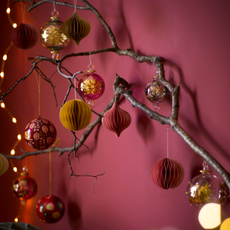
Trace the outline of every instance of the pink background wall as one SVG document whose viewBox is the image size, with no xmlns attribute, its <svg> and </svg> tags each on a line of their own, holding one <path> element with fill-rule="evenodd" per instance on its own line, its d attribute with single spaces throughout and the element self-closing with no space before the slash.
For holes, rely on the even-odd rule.
<svg viewBox="0 0 230 230">
<path fill-rule="evenodd" d="M 166 157 L 167 145 L 167 127 L 149 119 L 144 113 L 133 107 L 125 99 L 120 106 L 131 114 L 132 120 L 130 127 L 122 133 L 119 138 L 102 126 L 94 130 L 85 143 L 90 149 L 89 151 L 83 147 L 78 151 L 79 159 L 71 159 L 76 174 L 100 174 L 105 170 L 105 175 L 97 179 L 94 194 L 94 178 L 69 178 L 70 170 L 67 160 L 67 153 L 58 159 L 58 153 L 52 153 L 52 194 L 61 198 L 66 205 L 66 213 L 58 223 L 52 225 L 41 222 L 36 215 L 35 206 L 38 200 L 49 193 L 49 161 L 48 154 L 30 157 L 22 161 L 13 161 L 21 169 L 25 164 L 29 168 L 30 176 L 36 180 L 38 185 L 38 194 L 30 200 L 24 209 L 20 221 L 29 223 L 46 230 L 50 229 L 109 230 L 125 229 L 140 230 L 202 230 L 197 219 L 198 210 L 191 206 L 185 194 L 189 180 L 199 174 L 203 160 L 188 147 L 180 137 L 169 128 L 169 155 L 182 163 L 185 170 L 184 180 L 178 188 L 171 190 L 163 190 L 154 185 L 151 179 L 150 172 L 152 165 L 161 158 Z M 183 128 L 203 147 L 207 150 L 230 172 L 229 138 L 230 118 L 229 97 L 230 75 L 230 25 L 230 2 L 226 0 L 204 0 L 200 1 L 166 0 L 117 0 L 98 0 L 89 2 L 94 5 L 108 23 L 116 36 L 119 48 L 130 49 L 143 54 L 160 56 L 165 62 L 166 79 L 175 84 L 181 82 L 180 109 L 179 121 Z M 92 61 L 95 65 L 97 73 L 103 77 L 106 87 L 104 95 L 96 101 L 93 109 L 100 113 L 113 97 L 112 86 L 117 73 L 132 84 L 133 95 L 141 102 L 153 109 L 153 104 L 148 101 L 144 94 L 144 88 L 151 80 L 155 73 L 154 65 L 147 63 L 140 64 L 128 57 L 120 57 L 112 53 L 104 53 L 92 56 Z M 20 84 L 4 101 L 9 110 L 17 118 L 22 134 L 26 125 L 38 116 L 38 94 L 35 76 L 33 73 L 25 82 Z M 73 143 L 72 134 L 62 126 L 59 120 L 59 111 L 68 86 L 67 80 L 55 72 L 52 80 L 56 88 L 58 107 L 55 107 L 55 102 L 51 87 L 47 82 L 41 81 L 41 115 L 51 121 L 57 128 L 60 147 L 70 147 Z M 8 60 L 5 66 L 5 79 L 1 90 L 5 92 L 19 79 L 28 73 L 31 62 L 25 62 L 26 58 L 40 55 L 51 56 L 38 40 L 35 48 L 25 51 L 12 47 L 8 54 Z M 91 33 L 76 46 L 72 41 L 66 49 L 61 52 L 61 56 L 72 52 L 89 51 L 110 47 L 109 37 L 92 12 L 77 10 L 79 15 L 89 21 L 91 28 Z M 0 177 L 0 199 L 1 209 L 0 222 L 11 222 L 19 212 L 19 201 L 11 193 L 11 186 L 16 174 L 10 168 L 7 173 Z M 0 153 L 9 153 L 14 143 L 17 130 L 4 110 L 0 109 Z M 41 26 L 48 21 L 53 7 L 51 3 L 47 3 L 26 14 L 25 21 L 31 24 L 39 31 Z M 1 25 L 1 35 L 0 56 L 9 44 L 11 28 L 5 12 L 6 0 L 2 0 L 0 9 Z M 89 60 L 88 56 L 68 59 L 64 64 L 71 72 L 86 71 Z M 62 21 L 66 20 L 72 15 L 73 9 L 57 6 Z M 22 22 L 21 8 L 16 5 L 12 9 L 12 19 L 18 23 Z M 50 77 L 55 71 L 55 66 L 42 62 L 41 67 L 46 76 Z M 168 116 L 172 105 L 168 101 L 161 104 L 160 114 Z M 21 148 L 31 151 L 23 140 L 17 149 L 17 154 L 21 154 Z M 223 218 L 230 214 L 229 203 L 223 206 Z M 76 136 L 81 137 L 82 132 L 78 132 Z M 75 98 L 73 92 L 69 99 Z M 93 120 L 97 117 L 93 114 Z"/>
</svg>

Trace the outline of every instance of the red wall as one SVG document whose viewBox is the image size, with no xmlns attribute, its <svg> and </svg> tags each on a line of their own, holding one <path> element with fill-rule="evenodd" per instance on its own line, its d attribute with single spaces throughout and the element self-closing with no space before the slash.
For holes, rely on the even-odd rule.
<svg viewBox="0 0 230 230">
<path fill-rule="evenodd" d="M 161 158 L 166 157 L 167 145 L 167 127 L 149 119 L 144 113 L 133 107 L 125 99 L 121 104 L 121 108 L 129 112 L 132 118 L 132 122 L 129 128 L 123 132 L 119 138 L 102 126 L 95 129 L 85 143 L 91 150 L 81 147 L 78 153 L 79 158 L 70 157 L 76 174 L 101 174 L 105 169 L 105 175 L 97 179 L 94 194 L 94 178 L 78 177 L 69 179 L 70 171 L 66 153 L 59 158 L 57 153 L 52 153 L 52 194 L 61 198 L 66 205 L 66 214 L 57 224 L 45 224 L 36 217 L 35 206 L 38 200 L 49 193 L 49 159 L 48 154 L 30 157 L 22 161 L 12 161 L 20 168 L 27 164 L 31 176 L 38 182 L 38 194 L 28 202 L 23 211 L 20 221 L 30 223 L 44 230 L 52 229 L 107 230 L 124 229 L 141 230 L 202 230 L 197 219 L 198 210 L 190 205 L 185 193 L 189 181 L 198 174 L 202 166 L 202 159 L 187 146 L 181 138 L 170 129 L 169 134 L 169 155 L 182 163 L 185 170 L 184 180 L 178 188 L 170 190 L 163 190 L 154 185 L 151 179 L 150 172 L 152 165 Z M 230 122 L 229 94 L 230 78 L 230 49 L 229 14 L 230 4 L 228 0 L 176 1 L 140 0 L 111 1 L 96 0 L 91 1 L 111 27 L 117 39 L 118 46 L 123 49 L 130 48 L 145 55 L 159 55 L 165 62 L 166 79 L 175 84 L 181 83 L 179 122 L 184 129 L 204 148 L 220 162 L 230 172 L 229 134 Z M 104 53 L 92 56 L 92 61 L 95 65 L 97 73 L 103 77 L 106 87 L 104 95 L 95 102 L 94 110 L 100 113 L 113 97 L 112 85 L 117 73 L 132 84 L 133 95 L 141 102 L 153 109 L 153 105 L 146 98 L 144 92 L 146 84 L 150 82 L 155 73 L 155 69 L 152 63 L 139 63 L 128 57 L 120 57 L 112 53 Z M 41 115 L 51 121 L 57 129 L 60 147 L 70 147 L 73 143 L 72 134 L 62 126 L 59 120 L 59 110 L 68 87 L 68 81 L 56 72 L 51 79 L 56 88 L 58 107 L 55 107 L 55 102 L 51 87 L 46 81 L 41 82 Z M 27 123 L 38 117 L 38 93 L 35 75 L 32 74 L 3 101 L 17 119 L 22 133 Z M 26 51 L 12 47 L 8 54 L 8 60 L 5 66 L 5 78 L 1 92 L 6 92 L 14 83 L 28 73 L 32 62 L 26 62 L 26 58 L 41 55 L 50 57 L 50 53 L 38 41 L 35 47 Z M 90 34 L 76 47 L 72 41 L 66 49 L 61 52 L 61 56 L 73 52 L 90 51 L 110 47 L 109 37 L 92 12 L 76 10 L 78 14 L 89 22 L 91 26 Z M 7 173 L 0 177 L 1 211 L 0 222 L 11 222 L 19 212 L 19 201 L 12 194 L 11 189 L 12 181 L 17 177 L 10 168 Z M 6 112 L 0 108 L 0 153 L 9 153 L 15 141 L 16 129 L 11 123 Z M 39 31 L 41 26 L 48 21 L 54 6 L 50 3 L 46 3 L 25 15 L 25 21 L 31 24 Z M 6 0 L 1 3 L 1 35 L 0 56 L 3 54 L 10 41 L 11 28 L 5 12 Z M 88 56 L 67 59 L 64 64 L 71 72 L 86 71 L 89 60 Z M 68 20 L 74 10 L 63 6 L 57 6 L 62 21 Z M 51 63 L 41 62 L 41 68 L 48 78 L 57 70 Z M 12 9 L 12 19 L 18 23 L 22 22 L 21 8 L 17 4 Z M 160 112 L 167 117 L 170 113 L 171 105 L 168 101 L 160 104 Z M 17 154 L 22 154 L 21 149 L 32 150 L 22 141 L 17 148 Z M 230 204 L 223 206 L 223 217 L 230 213 Z M 81 137 L 82 132 L 77 132 L 77 136 Z M 69 99 L 75 98 L 73 92 Z M 93 114 L 93 120 L 97 117 Z"/>
</svg>

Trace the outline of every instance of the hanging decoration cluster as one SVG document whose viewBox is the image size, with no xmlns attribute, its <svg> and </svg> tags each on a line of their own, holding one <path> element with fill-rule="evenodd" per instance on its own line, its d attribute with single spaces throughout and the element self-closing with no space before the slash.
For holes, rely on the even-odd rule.
<svg viewBox="0 0 230 230">
<path fill-rule="evenodd" d="M 35 119 L 28 123 L 25 129 L 25 135 L 24 137 L 26 142 L 31 148 L 39 150 L 43 150 L 48 148 L 55 142 L 57 134 L 57 132 L 55 126 L 48 120 L 40 117 L 37 119 Z"/>
<path fill-rule="evenodd" d="M 70 39 L 74 41 L 77 46 L 79 45 L 80 41 L 88 35 L 90 31 L 90 24 L 86 20 L 82 18 L 74 11 L 72 16 L 66 21 L 63 23 L 62 28 L 63 33 Z"/>
<path fill-rule="evenodd" d="M 23 23 L 22 23 L 17 26 L 17 27 L 13 29 L 11 35 L 11 39 L 13 43 L 17 48 L 24 49 L 28 49 L 32 48 L 36 44 L 37 40 L 38 37 L 37 32 L 33 26 L 29 24 Z"/>
<path fill-rule="evenodd" d="M 68 129 L 74 131 L 81 130 L 88 126 L 91 120 L 92 116 L 92 112 L 88 104 L 85 102 L 81 100 L 77 99 L 73 99 L 73 100 L 68 101 L 62 106 L 59 114 L 60 120 L 63 126 Z"/>
<path fill-rule="evenodd" d="M 187 191 L 186 193 L 190 203 L 192 205 L 198 206 L 203 205 L 209 202 L 213 202 L 223 204 L 226 199 L 228 195 L 229 191 L 226 184 L 218 179 L 217 176 L 213 175 L 209 169 L 208 165 L 204 160 L 203 165 L 203 170 L 200 170 L 201 174 L 195 177 L 191 180 L 188 185 Z"/>
<path fill-rule="evenodd" d="M 152 166 L 151 172 L 151 176 L 154 183 L 161 188 L 166 189 L 171 189 L 175 188 L 179 186 L 183 180 L 184 176 L 184 171 L 183 167 L 180 162 L 177 161 L 173 159 L 168 158 L 164 158 L 159 160 Z"/>
<path fill-rule="evenodd" d="M 46 223 L 55 223 L 59 221 L 64 215 L 65 211 L 65 207 L 63 201 L 59 198 L 53 195 L 47 195 L 39 200 L 36 206 L 36 212 L 40 220 Z"/>
<path fill-rule="evenodd" d="M 118 106 L 117 102 L 114 102 L 112 108 L 105 113 L 102 119 L 102 123 L 104 127 L 113 132 L 114 132 L 117 137 L 119 137 L 122 131 L 126 129 L 131 123 L 131 118 L 130 114 L 126 111 L 122 109 Z"/>
</svg>

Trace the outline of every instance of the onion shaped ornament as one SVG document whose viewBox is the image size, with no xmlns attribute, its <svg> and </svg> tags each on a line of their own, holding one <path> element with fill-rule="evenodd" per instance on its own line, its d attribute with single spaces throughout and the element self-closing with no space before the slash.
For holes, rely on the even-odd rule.
<svg viewBox="0 0 230 230">
<path fill-rule="evenodd" d="M 64 22 L 62 26 L 62 30 L 63 32 L 68 38 L 73 40 L 77 46 L 78 46 L 81 40 L 89 34 L 90 30 L 90 24 L 86 20 L 82 18 L 74 11 L 74 12 L 71 18 Z"/>
<path fill-rule="evenodd" d="M 155 163 L 152 167 L 151 172 L 151 176 L 154 183 L 155 184 L 159 187 L 165 189 L 171 189 L 175 188 L 179 186 L 183 180 L 184 176 L 184 171 L 183 167 L 180 162 L 170 158 L 163 158 L 155 162 Z"/>
<path fill-rule="evenodd" d="M 126 129 L 131 123 L 131 118 L 130 114 L 126 111 L 120 108 L 115 101 L 112 107 L 112 108 L 105 113 L 102 119 L 102 123 L 104 127 L 113 132 L 114 132 L 117 137 L 119 137 L 122 131 Z"/>
<path fill-rule="evenodd" d="M 0 177 L 2 175 L 7 171 L 9 167 L 9 163 L 7 158 L 1 154 L 0 155 Z"/>
<path fill-rule="evenodd" d="M 33 26 L 29 24 L 23 23 L 22 23 L 12 30 L 11 35 L 11 40 L 16 47 L 22 49 L 29 49 L 33 47 L 36 44 L 38 36 L 37 32 Z"/>
<path fill-rule="evenodd" d="M 72 99 L 74 100 L 67 101 L 62 107 L 60 111 L 59 116 L 61 122 L 64 127 L 70 130 L 74 131 L 81 130 L 88 126 L 90 122 L 92 117 L 92 113 L 91 109 L 87 103 L 81 100 L 77 99 Z"/>
</svg>

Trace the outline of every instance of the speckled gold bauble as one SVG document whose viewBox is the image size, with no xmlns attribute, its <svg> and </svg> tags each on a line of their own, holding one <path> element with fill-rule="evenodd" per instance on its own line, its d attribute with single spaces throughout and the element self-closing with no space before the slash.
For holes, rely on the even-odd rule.
<svg viewBox="0 0 230 230">
<path fill-rule="evenodd" d="M 88 126 L 90 122 L 92 117 L 92 113 L 90 108 L 88 104 L 82 100 L 74 99 L 65 103 L 62 107 L 59 114 L 60 120 L 63 126 L 68 129 L 74 131 L 81 130 Z"/>
<path fill-rule="evenodd" d="M 78 44 L 79 46 L 80 41 L 89 34 L 90 30 L 90 24 L 84 19 L 78 16 L 75 10 L 71 18 L 64 22 L 62 26 L 62 31 L 68 38 L 73 40 L 77 46 Z"/>
</svg>

